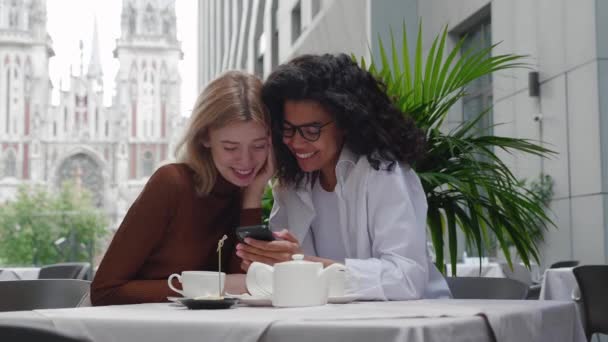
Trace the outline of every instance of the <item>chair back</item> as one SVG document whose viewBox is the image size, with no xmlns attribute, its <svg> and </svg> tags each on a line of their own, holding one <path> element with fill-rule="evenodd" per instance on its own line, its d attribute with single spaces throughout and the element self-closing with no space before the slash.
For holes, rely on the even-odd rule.
<svg viewBox="0 0 608 342">
<path fill-rule="evenodd" d="M 91 280 L 89 274 L 91 270 L 90 263 L 86 262 L 65 262 L 67 263 L 62 263 L 47 265 L 42 267 L 39 274 L 38 279 L 70 279 Z"/>
<path fill-rule="evenodd" d="M 513 279 L 505 278 L 475 277 L 446 277 L 448 285 L 452 294 L 454 299 L 525 299 L 528 291 L 528 286 L 521 282 Z"/>
<path fill-rule="evenodd" d="M 584 308 L 585 324 L 585 329 L 588 340 L 590 340 L 592 335 L 596 333 L 608 334 L 608 297 L 607 293 L 608 285 L 608 265 L 585 265 L 576 267 L 572 269 L 579 287 Z"/>
<path fill-rule="evenodd" d="M 512 268 L 506 263 L 500 265 L 503 272 L 507 278 L 517 280 L 529 286 L 533 284 L 532 276 L 530 270 L 521 264 L 517 263 L 512 263 Z"/>
<path fill-rule="evenodd" d="M 0 324 L 0 340 L 5 341 L 14 341 L 33 342 L 37 341 L 52 342 L 87 342 L 91 340 L 84 338 L 77 338 L 61 334 L 53 330 L 47 329 L 24 326 L 15 326 Z"/>
<path fill-rule="evenodd" d="M 26 280 L 0 281 L 0 312 L 5 311 L 15 311 L 41 309 L 66 308 L 70 308 L 77 307 L 89 293 L 90 287 L 90 281 L 71 279 L 39 279 L 35 280 Z"/>
<path fill-rule="evenodd" d="M 579 265 L 579 261 L 575 260 L 566 260 L 564 261 L 559 261 L 552 264 L 549 268 L 553 269 L 558 268 L 568 268 L 575 267 Z"/>
</svg>

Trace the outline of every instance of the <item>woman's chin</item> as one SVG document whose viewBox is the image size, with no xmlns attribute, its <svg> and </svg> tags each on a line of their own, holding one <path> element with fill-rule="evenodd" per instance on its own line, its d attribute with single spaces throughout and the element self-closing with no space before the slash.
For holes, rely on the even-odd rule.
<svg viewBox="0 0 608 342">
<path fill-rule="evenodd" d="M 249 186 L 252 182 L 253 181 L 245 181 L 231 177 L 231 178 L 227 180 L 234 185 L 242 188 Z"/>
<path fill-rule="evenodd" d="M 304 172 L 312 172 L 316 171 L 320 169 L 320 167 L 319 167 L 313 163 L 308 162 L 304 162 L 298 161 L 298 165 L 300 169 Z"/>
</svg>

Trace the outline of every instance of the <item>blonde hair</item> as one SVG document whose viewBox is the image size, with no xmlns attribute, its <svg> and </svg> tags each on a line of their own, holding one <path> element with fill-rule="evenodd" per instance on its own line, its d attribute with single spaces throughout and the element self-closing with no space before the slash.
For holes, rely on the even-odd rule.
<svg viewBox="0 0 608 342">
<path fill-rule="evenodd" d="M 210 193 L 216 181 L 218 172 L 212 158 L 210 149 L 204 146 L 204 142 L 208 139 L 209 130 L 223 127 L 230 123 L 237 122 L 253 121 L 261 124 L 270 129 L 270 117 L 267 109 L 261 99 L 262 81 L 255 76 L 241 71 L 229 71 L 219 76 L 206 87 L 197 99 L 185 135 L 177 145 L 175 151 L 178 161 L 185 163 L 195 171 L 195 184 L 197 193 L 202 196 Z"/>
</svg>

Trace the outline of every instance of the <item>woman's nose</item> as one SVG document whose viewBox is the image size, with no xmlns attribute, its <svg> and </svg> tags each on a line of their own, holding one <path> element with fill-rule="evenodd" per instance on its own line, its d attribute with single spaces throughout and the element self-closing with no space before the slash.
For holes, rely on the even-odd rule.
<svg viewBox="0 0 608 342">
<path fill-rule="evenodd" d="M 253 159 L 252 153 L 246 149 L 244 149 L 239 155 L 239 161 L 243 163 L 246 166 L 248 166 Z"/>
</svg>

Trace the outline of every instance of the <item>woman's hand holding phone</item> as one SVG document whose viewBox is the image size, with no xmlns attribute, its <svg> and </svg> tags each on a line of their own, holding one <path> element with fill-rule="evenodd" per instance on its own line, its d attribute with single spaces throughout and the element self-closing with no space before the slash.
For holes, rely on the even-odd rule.
<svg viewBox="0 0 608 342">
<path fill-rule="evenodd" d="M 291 261 L 293 254 L 303 254 L 298 239 L 292 234 L 287 229 L 277 232 L 272 233 L 278 239 L 273 241 L 262 241 L 249 238 L 245 238 L 245 243 L 239 243 L 237 246 L 237 254 L 242 260 L 241 267 L 245 272 L 251 263 L 255 261 L 265 263 L 269 265 L 273 265 L 278 262 Z"/>
</svg>

